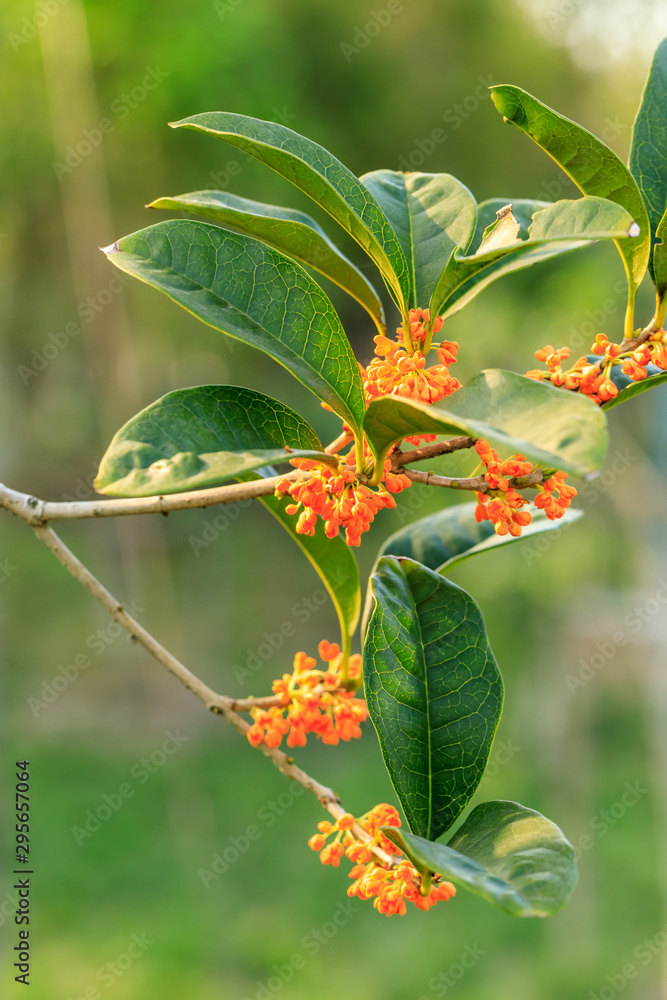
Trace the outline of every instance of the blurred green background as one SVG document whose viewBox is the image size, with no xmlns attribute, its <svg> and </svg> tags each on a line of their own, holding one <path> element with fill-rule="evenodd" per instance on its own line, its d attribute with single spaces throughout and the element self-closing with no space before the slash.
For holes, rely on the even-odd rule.
<svg viewBox="0 0 667 1000">
<path fill-rule="evenodd" d="M 11 970 L 14 928 L 11 865 L 13 760 L 29 758 L 33 785 L 33 1000 L 175 998 L 397 1000 L 451 996 L 461 1000 L 612 997 L 622 990 L 627 1000 L 667 997 L 667 726 L 664 536 L 665 391 L 613 410 L 609 470 L 580 492 L 586 518 L 566 531 L 473 560 L 452 575 L 480 601 L 507 686 L 506 709 L 488 773 L 476 798 L 514 798 L 553 817 L 579 848 L 582 883 L 566 911 L 547 922 L 517 922 L 462 891 L 450 904 L 386 921 L 367 903 L 346 910 L 346 873 L 323 867 L 306 845 L 321 811 L 123 637 L 20 522 L 0 516 L 0 582 L 5 832 L 0 910 L 4 948 L 2 996 L 23 996 Z M 0 478 L 15 488 L 50 498 L 91 498 L 95 466 L 112 433 L 139 408 L 175 387 L 224 381 L 259 388 L 295 406 L 325 434 L 336 426 L 304 388 L 261 354 L 225 339 L 143 285 L 122 286 L 97 248 L 160 218 L 142 207 L 153 198 L 211 186 L 316 211 L 287 184 L 223 142 L 167 128 L 166 122 L 204 110 L 230 110 L 279 121 L 327 146 L 358 174 L 382 166 L 452 172 L 478 197 L 564 197 L 572 190 L 553 163 L 498 117 L 485 93 L 490 82 L 515 82 L 598 133 L 625 157 L 648 60 L 667 27 L 664 4 L 541 0 L 519 2 L 407 0 L 374 37 L 364 27 L 387 5 L 359 0 L 224 0 L 190 3 L 150 0 L 3 0 L 1 15 L 0 191 Z M 335 618 L 304 558 L 264 510 L 249 505 L 114 523 L 64 525 L 62 535 L 139 618 L 216 689 L 238 695 L 266 692 L 295 654 L 337 634 Z M 580 351 L 600 329 L 620 338 L 623 295 L 621 263 L 613 247 L 599 245 L 494 285 L 450 324 L 448 337 L 461 341 L 459 378 L 494 365 L 525 372 L 536 349 L 550 342 Z M 336 749 L 310 745 L 297 760 L 340 792 L 354 813 L 394 797 L 371 729 L 360 743 Z M 384 536 L 449 499 L 414 488 L 376 522 L 358 557 L 366 573 Z M 361 359 L 369 359 L 373 332 L 361 309 L 328 287 Z M 246 679 L 241 671 L 263 643 L 289 621 L 298 632 Z M 117 800 L 121 784 L 132 791 L 90 837 L 80 834 L 88 815 Z M 228 869 L 210 878 L 215 854 L 227 853 Z M 360 256 L 332 223 L 329 230 L 361 265 Z M 649 320 L 652 294 L 644 288 L 639 320 Z"/>
</svg>

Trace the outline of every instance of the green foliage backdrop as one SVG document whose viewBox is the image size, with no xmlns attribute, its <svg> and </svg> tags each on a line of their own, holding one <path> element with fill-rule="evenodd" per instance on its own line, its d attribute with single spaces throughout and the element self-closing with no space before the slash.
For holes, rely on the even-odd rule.
<svg viewBox="0 0 667 1000">
<path fill-rule="evenodd" d="M 664 538 L 661 483 L 667 455 L 652 428 L 665 420 L 664 391 L 646 394 L 611 414 L 612 443 L 606 473 L 580 490 L 585 517 L 498 553 L 461 564 L 452 576 L 480 602 L 509 697 L 480 797 L 528 801 L 566 830 L 579 856 L 581 884 L 567 911 L 546 922 L 514 922 L 465 893 L 442 911 L 388 922 L 344 896 L 340 878 L 305 848 L 304 833 L 320 818 L 313 804 L 268 768 L 127 642 L 20 526 L 0 519 L 0 584 L 4 760 L 30 758 L 35 781 L 35 1000 L 83 996 L 90 987 L 117 998 L 260 998 L 276 975 L 290 1000 L 457 996 L 461 1000 L 597 996 L 628 962 L 638 969 L 626 997 L 657 996 L 666 954 L 660 933 L 667 927 L 667 843 Z M 598 133 L 625 159 L 647 58 L 584 69 L 563 46 L 562 3 L 536 22 L 520 4 L 405 2 L 377 34 L 365 33 L 372 14 L 361 0 L 319 6 L 304 0 L 222 0 L 199 3 L 69 0 L 37 32 L 35 5 L 8 0 L 1 11 L 0 222 L 0 477 L 15 487 L 54 499 L 91 498 L 95 464 L 114 431 L 145 405 L 180 385 L 231 383 L 266 391 L 305 416 L 323 435 L 336 428 L 308 391 L 256 350 L 221 336 L 111 267 L 96 248 L 160 219 L 137 206 L 157 196 L 211 187 L 316 213 L 310 201 L 236 148 L 165 124 L 213 107 L 276 121 L 318 140 L 358 173 L 383 167 L 447 172 L 461 178 L 479 202 L 502 193 L 549 201 L 576 196 L 576 190 L 517 129 L 504 127 L 491 102 L 487 86 L 512 80 Z M 265 510 L 248 504 L 126 523 L 67 526 L 63 536 L 134 608 L 135 615 L 219 689 L 242 695 L 264 691 L 297 650 L 336 636 L 336 613 L 314 572 L 305 577 L 301 555 Z M 623 328 L 624 278 L 614 247 L 601 244 L 489 288 L 451 326 L 449 335 L 465 344 L 465 380 L 484 366 L 523 371 L 545 342 L 583 349 L 598 330 Z M 353 809 L 394 795 L 368 727 L 359 747 L 313 748 L 315 773 L 336 788 L 345 772 L 346 802 Z M 424 490 L 404 499 L 375 526 L 363 569 L 386 536 L 438 507 Z M 326 288 L 361 354 L 376 330 L 368 314 L 331 284 Z M 120 976 L 109 971 L 134 936 L 150 943 Z M 342 231 L 339 246 L 379 288 L 375 274 Z M 260 585 L 255 566 L 270 548 L 271 564 Z M 398 315 L 385 296 L 390 325 Z"/>
</svg>

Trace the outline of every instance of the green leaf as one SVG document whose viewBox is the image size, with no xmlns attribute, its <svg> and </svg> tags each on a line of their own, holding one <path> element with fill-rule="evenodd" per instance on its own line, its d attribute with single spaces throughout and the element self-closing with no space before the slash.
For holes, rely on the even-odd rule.
<svg viewBox="0 0 667 1000">
<path fill-rule="evenodd" d="M 606 411 L 664 383 L 667 379 L 667 372 L 661 372 L 649 376 L 641 381 L 636 382 L 632 381 L 623 388 L 615 398 L 603 404 L 602 409 Z"/>
<path fill-rule="evenodd" d="M 667 207 L 667 38 L 660 43 L 655 53 L 639 109 L 633 127 L 629 163 L 630 169 L 639 187 L 646 207 L 650 224 L 654 254 L 656 241 L 663 238 L 657 232 Z M 655 269 L 656 259 L 650 259 L 649 266 L 654 282 L 658 285 Z M 665 293 L 665 279 L 661 276 L 661 298 Z"/>
<path fill-rule="evenodd" d="M 340 535 L 330 539 L 325 536 L 323 521 L 319 517 L 313 536 L 296 533 L 296 517 L 284 511 L 290 500 L 266 495 L 259 500 L 281 524 L 301 549 L 322 580 L 335 606 L 341 627 L 342 645 L 349 653 L 350 641 L 358 624 L 361 602 L 361 590 L 358 566 L 352 551 Z M 261 478 L 261 474 L 251 473 L 243 478 L 247 480 Z"/>
<path fill-rule="evenodd" d="M 192 116 L 171 124 L 175 128 L 185 127 L 217 137 L 257 158 L 304 192 L 325 210 L 357 241 L 376 264 L 400 308 L 404 311 L 410 298 L 410 277 L 406 261 L 393 229 L 376 201 L 355 175 L 329 152 L 318 144 L 279 124 L 228 112 L 211 112 Z"/>
<path fill-rule="evenodd" d="M 503 370 L 490 370 L 480 373 L 455 393 L 439 403 L 428 405 L 398 396 L 383 396 L 369 403 L 364 423 L 364 431 L 381 467 L 388 450 L 405 437 L 421 434 L 467 435 L 488 440 L 493 447 L 507 454 L 519 453 L 540 466 L 584 474 L 602 468 L 608 441 L 605 417 L 598 406 L 585 396 L 560 390 L 548 384 Z"/>
<path fill-rule="evenodd" d="M 559 114 L 518 87 L 503 85 L 491 88 L 491 97 L 497 109 L 505 119 L 518 127 L 554 159 L 584 194 L 606 198 L 624 207 L 639 228 L 639 234 L 634 237 L 617 239 L 616 244 L 624 260 L 630 286 L 632 302 L 648 266 L 651 242 L 649 221 L 640 191 L 633 176 L 617 155 L 599 139 L 582 127 Z"/>
<path fill-rule="evenodd" d="M 455 249 L 467 247 L 475 229 L 476 207 L 474 198 L 465 186 L 449 174 L 406 173 L 388 170 L 378 170 L 362 176 L 360 180 L 371 192 L 385 213 L 397 235 L 410 269 L 412 294 L 409 304 L 412 308 L 428 306 L 434 287 Z"/>
<path fill-rule="evenodd" d="M 652 260 L 653 268 L 653 279 L 655 284 L 659 302 L 662 303 L 667 295 L 667 209 L 660 221 L 655 234 L 656 240 L 653 250 L 653 256 Z"/>
<path fill-rule="evenodd" d="M 365 407 L 358 365 L 332 304 L 316 282 L 293 260 L 252 238 L 197 221 L 183 219 L 163 222 L 121 239 L 104 251 L 114 265 L 159 290 L 211 326 L 272 355 L 355 429 L 361 424 Z"/>
<path fill-rule="evenodd" d="M 548 917 L 561 909 L 568 900 L 577 884 L 578 874 L 574 850 L 558 826 L 537 812 L 511 801 L 496 800 L 483 803 L 474 808 L 447 845 L 433 842 L 394 827 L 383 827 L 383 833 L 407 855 L 418 870 L 434 871 L 459 884 L 515 917 Z"/>
<path fill-rule="evenodd" d="M 481 288 L 506 273 L 523 268 L 553 256 L 585 246 L 588 242 L 625 236 L 634 224 L 632 217 L 621 207 L 603 198 L 588 196 L 580 199 L 558 201 L 534 213 L 532 221 L 528 227 L 528 237 L 485 250 L 482 242 L 476 252 L 466 256 L 456 252 L 441 277 L 433 294 L 431 309 L 433 314 L 442 314 L 444 305 L 457 300 L 457 309 L 447 309 L 446 315 L 451 315 L 463 306 L 460 300 L 464 295 L 466 302 L 482 289 L 476 287 L 472 295 L 467 294 L 473 286 L 481 282 Z"/>
<path fill-rule="evenodd" d="M 371 580 L 375 604 L 364 644 L 364 684 L 369 713 L 378 736 L 384 760 L 412 832 L 434 839 L 450 828 L 471 797 L 481 780 L 501 714 L 503 697 L 502 680 L 488 642 L 481 611 L 470 596 L 454 584 L 411 559 L 382 558 Z"/>
<path fill-rule="evenodd" d="M 441 574 L 474 555 L 517 542 L 536 534 L 560 529 L 580 518 L 584 512 L 573 507 L 565 510 L 562 519 L 555 521 L 549 520 L 543 512 L 531 505 L 529 509 L 532 517 L 531 524 L 522 528 L 522 535 L 518 538 L 511 535 L 498 536 L 491 521 L 477 522 L 475 518 L 476 502 L 453 505 L 420 519 L 391 535 L 380 548 L 372 573 L 381 557 L 389 555 L 410 558 Z M 363 635 L 372 606 L 372 595 L 369 581 L 362 630 Z"/>
<path fill-rule="evenodd" d="M 265 204 L 220 191 L 204 190 L 171 197 L 161 198 L 151 203 L 148 207 L 183 211 L 215 220 L 220 225 L 252 236 L 319 272 L 350 294 L 368 311 L 381 333 L 385 332 L 384 314 L 381 301 L 370 282 L 338 249 L 315 220 L 303 212 Z"/>
<path fill-rule="evenodd" d="M 475 518 L 476 502 L 454 505 L 420 519 L 390 536 L 381 548 L 378 558 L 389 555 L 411 558 L 439 573 L 449 570 L 474 555 L 520 541 L 534 535 L 559 529 L 581 517 L 584 511 L 573 508 L 565 510 L 562 518 L 556 521 L 548 519 L 542 510 L 531 506 L 526 508 L 531 514 L 532 519 L 530 524 L 522 528 L 522 535 L 518 538 L 511 535 L 498 536 L 491 521 L 476 522 Z"/>
<path fill-rule="evenodd" d="M 577 243 L 571 246 L 563 240 L 548 244 L 543 244 L 530 251 L 502 257 L 494 264 L 489 264 L 482 270 L 477 272 L 457 287 L 447 300 L 445 310 L 440 307 L 442 315 L 447 318 L 455 314 L 492 282 L 508 273 L 525 268 L 543 260 L 585 245 L 584 243 Z M 528 230 L 535 212 L 548 207 L 551 203 L 536 200 L 503 198 L 493 198 L 478 204 L 477 209 L 478 214 L 476 230 L 468 250 L 469 255 L 475 254 L 481 245 L 484 232 L 495 221 L 498 212 L 508 205 L 512 206 L 513 215 L 520 224 L 519 237 L 522 241 L 528 239 Z"/>
<path fill-rule="evenodd" d="M 99 492 L 113 496 L 147 496 L 209 488 L 272 462 L 285 462 L 294 457 L 308 457 L 331 463 L 331 456 L 326 455 L 317 436 L 308 423 L 288 406 L 266 395 L 241 387 L 221 385 L 208 385 L 170 392 L 137 414 L 117 432 L 102 459 L 95 485 Z"/>
<path fill-rule="evenodd" d="M 537 212 L 550 207 L 554 203 L 531 199 L 493 198 L 479 203 L 477 207 L 477 220 L 476 229 L 468 251 L 468 255 L 474 254 L 479 250 L 485 230 L 497 220 L 497 213 L 507 206 L 511 206 L 513 215 L 520 226 L 519 238 L 523 240 L 527 239 L 529 235 L 529 228 L 532 222 L 533 215 Z"/>
<path fill-rule="evenodd" d="M 484 229 L 481 243 L 475 254 L 483 254 L 515 244 L 518 240 L 521 227 L 520 223 L 512 213 L 512 206 L 509 204 L 504 206 L 497 211 L 495 220 Z"/>
</svg>

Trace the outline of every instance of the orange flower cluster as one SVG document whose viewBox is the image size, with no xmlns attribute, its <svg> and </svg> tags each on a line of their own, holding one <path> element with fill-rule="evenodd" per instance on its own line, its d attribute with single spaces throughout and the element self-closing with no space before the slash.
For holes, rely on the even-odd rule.
<svg viewBox="0 0 667 1000">
<path fill-rule="evenodd" d="M 620 364 L 624 374 L 634 381 L 640 381 L 648 376 L 646 365 L 653 364 L 663 370 L 667 370 L 667 354 L 666 331 L 661 329 L 652 334 L 641 344 L 631 350 L 624 350 L 623 345 L 610 342 L 605 334 L 598 334 L 591 350 L 593 354 L 602 356 L 602 361 L 593 363 L 586 357 L 579 358 L 570 369 L 563 370 L 563 362 L 569 358 L 570 350 L 566 346 L 557 350 L 550 344 L 535 353 L 535 358 L 545 363 L 548 370 L 533 370 L 526 373 L 528 377 L 538 380 L 548 380 L 554 385 L 585 394 L 600 405 L 616 397 L 620 389 L 610 377 L 611 369 Z"/>
<path fill-rule="evenodd" d="M 360 725 L 368 716 L 366 704 L 343 686 L 343 655 L 338 644 L 321 641 L 318 650 L 321 660 L 329 665 L 327 670 L 317 669 L 317 660 L 299 651 L 294 658 L 293 674 L 286 673 L 273 682 L 273 691 L 280 699 L 280 704 L 267 709 L 254 708 L 249 712 L 254 720 L 247 733 L 248 740 L 254 746 L 264 743 L 267 747 L 278 747 L 286 734 L 288 747 L 305 746 L 307 733 L 313 733 L 329 745 L 337 745 L 340 740 L 348 741 L 361 736 Z M 348 676 L 351 681 L 361 677 L 361 655 L 352 655 L 348 661 Z"/>
<path fill-rule="evenodd" d="M 509 534 L 519 538 L 523 528 L 531 523 L 531 513 L 522 509 L 530 502 L 510 486 L 509 479 L 529 475 L 535 468 L 532 463 L 526 461 L 525 456 L 515 455 L 501 462 L 497 454 L 486 441 L 480 439 L 475 445 L 475 449 L 486 468 L 485 479 L 491 488 L 489 493 L 476 493 L 478 504 L 474 514 L 478 523 L 487 520 L 493 522 L 496 533 L 501 536 Z M 567 473 L 557 472 L 542 484 L 537 484 L 538 494 L 534 502 L 536 507 L 542 509 L 550 520 L 561 518 L 577 492 L 575 488 L 564 484 Z"/>
<path fill-rule="evenodd" d="M 409 341 L 413 347 L 412 353 L 407 352 L 405 344 L 406 340 L 403 324 L 398 327 L 396 341 L 392 341 L 384 335 L 374 337 L 376 356 L 363 374 L 367 402 L 384 395 L 397 395 L 413 399 L 426 404 L 432 404 L 451 394 L 461 386 L 458 380 L 450 376 L 448 366 L 456 362 L 458 343 L 445 341 L 436 347 L 440 364 L 426 368 L 426 359 L 422 351 L 425 344 L 429 312 L 424 309 L 411 309 L 409 315 Z M 407 438 L 409 442 L 419 445 L 421 440 L 434 441 L 436 435 L 421 435 Z M 434 323 L 433 333 L 438 333 L 445 321 L 439 316 Z"/>
<path fill-rule="evenodd" d="M 374 898 L 374 907 L 386 916 L 406 914 L 406 900 L 423 910 L 429 909 L 438 902 L 452 898 L 457 891 L 451 883 L 441 880 L 433 881 L 425 894 L 421 875 L 396 846 L 383 835 L 381 827 L 388 826 L 400 827 L 400 819 L 395 807 L 382 803 L 357 820 L 347 812 L 335 822 L 323 821 L 318 824 L 319 833 L 312 836 L 308 842 L 312 850 L 319 851 L 322 863 L 338 867 L 344 855 L 355 863 L 349 874 L 354 881 L 348 890 L 348 895 L 366 899 Z M 385 864 L 371 850 L 374 843 L 391 857 L 397 856 L 395 863 Z M 370 839 L 361 839 L 355 832 L 355 825 L 366 832 Z M 327 842 L 333 835 L 333 841 Z"/>
<path fill-rule="evenodd" d="M 296 514 L 302 508 L 296 527 L 296 533 L 314 535 L 318 516 L 324 518 L 326 537 L 334 538 L 342 526 L 345 530 L 347 543 L 354 547 L 359 546 L 361 535 L 368 530 L 377 513 L 382 509 L 396 507 L 392 494 L 398 493 L 411 486 L 411 480 L 403 474 L 391 472 L 391 462 L 387 460 L 384 467 L 383 486 L 376 491 L 359 481 L 354 471 L 355 461 L 353 451 L 344 459 L 352 468 L 335 470 L 309 460 L 293 460 L 292 464 L 302 469 L 312 471 L 313 477 L 306 482 L 294 483 L 284 478 L 276 484 L 276 497 L 288 493 L 296 502 L 285 507 L 287 514 Z"/>
</svg>

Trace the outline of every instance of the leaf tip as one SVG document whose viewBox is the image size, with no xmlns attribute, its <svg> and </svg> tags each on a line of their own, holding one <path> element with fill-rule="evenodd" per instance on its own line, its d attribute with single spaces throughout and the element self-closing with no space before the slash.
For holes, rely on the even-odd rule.
<svg viewBox="0 0 667 1000">
<path fill-rule="evenodd" d="M 101 247 L 99 248 L 104 254 L 108 256 L 112 253 L 120 251 L 119 242 L 115 240 L 115 242 L 106 247 Z"/>
</svg>

